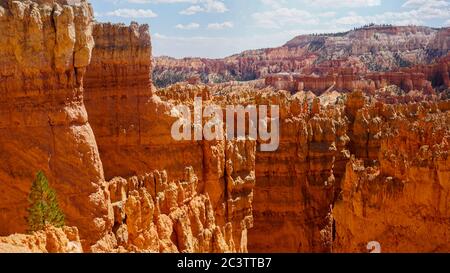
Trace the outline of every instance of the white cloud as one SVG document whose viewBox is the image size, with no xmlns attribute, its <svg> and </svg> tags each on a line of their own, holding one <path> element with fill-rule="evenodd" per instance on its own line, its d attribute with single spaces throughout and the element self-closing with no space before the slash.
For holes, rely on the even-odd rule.
<svg viewBox="0 0 450 273">
<path fill-rule="evenodd" d="M 219 30 L 227 28 L 233 28 L 234 26 L 234 24 L 232 22 L 228 21 L 221 23 L 214 23 L 208 24 L 207 28 L 210 29 L 215 30 Z"/>
<path fill-rule="evenodd" d="M 367 7 L 378 6 L 381 4 L 381 0 L 338 0 L 340 1 L 332 0 L 304 0 L 305 3 L 309 5 L 315 6 L 326 7 L 331 7 L 342 8 L 346 7 L 348 8 Z"/>
<path fill-rule="evenodd" d="M 180 11 L 180 14 L 185 15 L 191 15 L 201 12 L 205 11 L 206 10 L 202 7 L 197 5 L 193 6 L 191 6 L 188 8 L 184 10 Z"/>
<path fill-rule="evenodd" d="M 426 3 L 421 0 L 410 0 L 405 3 L 406 5 L 409 1 L 408 7 L 417 7 L 416 9 L 394 12 L 386 12 L 379 14 L 368 16 L 362 16 L 355 13 L 351 12 L 346 16 L 337 19 L 335 22 L 342 25 L 362 25 L 370 23 L 404 25 L 420 25 L 425 24 L 424 20 L 437 19 L 446 19 L 450 18 L 450 7 L 444 6 L 433 6 L 432 1 Z M 424 5 L 417 5 L 420 1 Z"/>
<path fill-rule="evenodd" d="M 337 19 L 336 22 L 337 24 L 346 25 L 363 25 L 367 23 L 368 19 L 369 18 L 364 17 L 359 15 L 354 12 L 349 12 L 348 15 Z"/>
<path fill-rule="evenodd" d="M 336 12 L 331 11 L 329 12 L 324 12 L 317 15 L 320 17 L 327 18 L 331 18 L 336 16 Z"/>
<path fill-rule="evenodd" d="M 152 41 L 154 56 L 166 55 L 179 58 L 199 56 L 209 58 L 220 58 L 234 54 L 250 48 L 257 48 L 264 44 L 268 46 L 278 46 L 283 44 L 287 39 L 286 35 L 277 34 L 276 37 L 268 35 L 260 36 L 259 35 L 242 37 L 214 37 L 196 36 L 184 37 L 168 36 L 157 33 L 153 35 L 153 41 Z M 270 43 L 266 43 L 268 39 Z"/>
<path fill-rule="evenodd" d="M 127 2 L 135 4 L 174 4 L 187 3 L 192 5 L 178 13 L 185 15 L 191 15 L 202 12 L 211 13 L 223 13 L 229 10 L 225 5 L 224 0 L 126 0 Z"/>
<path fill-rule="evenodd" d="M 199 2 L 199 0 L 125 0 L 130 3 L 141 4 L 147 4 L 151 3 L 156 4 L 168 4 L 185 3 L 189 3 L 194 4 Z"/>
<path fill-rule="evenodd" d="M 224 3 L 224 2 L 217 0 L 198 0 L 192 3 L 198 3 L 197 5 L 193 5 L 184 10 L 180 11 L 180 14 L 185 15 L 191 15 L 202 12 L 211 13 L 223 13 L 227 11 L 228 11 L 228 9 Z"/>
<path fill-rule="evenodd" d="M 224 3 L 220 1 L 214 0 L 205 0 L 205 5 L 204 3 L 207 12 L 215 12 L 222 13 L 228 11 L 228 10 Z"/>
<path fill-rule="evenodd" d="M 423 25 L 425 21 L 415 18 L 416 17 L 411 17 L 406 14 L 385 13 L 380 15 L 370 16 L 350 15 L 337 19 L 336 22 L 338 24 L 343 25 L 360 26 L 372 23 L 379 24 L 383 24 L 406 25 Z"/>
<path fill-rule="evenodd" d="M 179 58 L 191 56 L 199 56 L 209 58 L 221 58 L 250 49 L 257 49 L 263 47 L 277 47 L 283 45 L 287 41 L 300 34 L 334 32 L 340 32 L 348 29 L 331 27 L 326 29 L 311 29 L 281 30 L 274 33 L 268 33 L 231 37 L 218 37 L 196 36 L 183 37 L 169 36 L 158 33 L 154 34 L 152 42 L 154 56 L 159 56 L 166 55 Z"/>
<path fill-rule="evenodd" d="M 127 2 L 135 4 L 145 4 L 152 3 L 152 1 L 150 0 L 127 0 Z"/>
<path fill-rule="evenodd" d="M 255 20 L 255 24 L 259 27 L 266 28 L 281 28 L 285 26 L 312 25 L 319 25 L 321 22 L 320 17 L 334 17 L 336 13 L 332 12 L 328 12 L 317 14 L 313 14 L 307 11 L 293 8 L 281 8 L 268 11 L 253 13 L 251 17 Z"/>
<path fill-rule="evenodd" d="M 261 0 L 262 4 L 268 6 L 272 7 L 270 8 L 275 8 L 277 9 L 283 7 L 281 6 L 287 2 L 284 0 Z"/>
<path fill-rule="evenodd" d="M 402 7 L 406 7 L 415 8 L 426 6 L 431 7 L 446 7 L 450 5 L 448 1 L 438 0 L 407 0 L 402 6 Z"/>
<path fill-rule="evenodd" d="M 404 7 L 397 11 L 390 11 L 377 14 L 367 15 L 361 15 L 355 12 L 351 12 L 336 19 L 338 13 L 333 11 L 318 13 L 314 13 L 308 10 L 296 8 L 289 8 L 283 7 L 254 13 L 251 15 L 257 27 L 279 29 L 288 29 L 301 27 L 307 29 L 313 28 L 330 29 L 336 26 L 359 26 L 371 23 L 382 24 L 405 25 L 425 25 L 430 20 L 442 19 L 445 20 L 450 19 L 450 6 L 449 1 L 435 0 L 406 0 L 403 5 Z M 358 0 L 354 1 L 346 0 L 341 1 L 323 0 L 302 0 L 306 3 L 313 5 L 331 6 L 336 7 L 332 2 L 337 4 L 340 7 L 349 7 L 376 6 L 380 5 L 381 0 Z M 278 5 L 271 0 L 259 0 L 267 5 L 275 7 Z"/>
<path fill-rule="evenodd" d="M 177 24 L 175 27 L 175 28 L 183 30 L 189 30 L 198 29 L 200 26 L 200 24 L 193 22 L 185 25 L 181 24 Z"/>
<path fill-rule="evenodd" d="M 116 10 L 107 12 L 103 14 L 97 14 L 100 16 L 104 15 L 107 16 L 117 17 L 130 18 L 152 18 L 157 17 L 157 14 L 152 11 L 153 10 L 148 9 L 144 10 L 145 9 L 118 9 Z"/>
</svg>

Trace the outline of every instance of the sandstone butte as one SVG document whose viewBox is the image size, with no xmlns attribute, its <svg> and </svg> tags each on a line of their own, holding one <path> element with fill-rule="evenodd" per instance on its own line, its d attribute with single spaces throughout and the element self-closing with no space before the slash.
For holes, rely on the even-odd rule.
<svg viewBox="0 0 450 273">
<path fill-rule="evenodd" d="M 268 87 L 258 88 L 250 84 L 228 85 L 201 85 L 195 77 L 189 81 L 195 85 L 182 83 L 158 90 L 152 84 L 152 65 L 150 35 L 148 25 L 95 23 L 91 6 L 85 0 L 48 0 L 20 1 L 0 0 L 0 194 L 0 252 L 367 252 L 367 242 L 377 240 L 382 246 L 383 252 L 450 252 L 450 101 L 443 99 L 443 90 L 448 89 L 448 59 L 410 68 L 408 73 L 421 73 L 420 83 L 387 81 L 373 90 L 321 91 L 316 94 L 310 90 L 293 93 Z M 280 108 L 280 146 L 276 152 L 259 152 L 260 140 L 174 141 L 170 133 L 171 126 L 179 117 L 172 109 L 177 103 L 191 105 L 197 96 L 202 96 L 205 104 L 278 104 Z M 67 227 L 46 229 L 25 236 L 27 197 L 31 183 L 37 170 L 43 170 L 58 194 L 60 204 L 66 215 Z M 448 37 L 439 33 L 443 45 Z M 407 94 L 397 91 L 410 86 Z"/>
</svg>

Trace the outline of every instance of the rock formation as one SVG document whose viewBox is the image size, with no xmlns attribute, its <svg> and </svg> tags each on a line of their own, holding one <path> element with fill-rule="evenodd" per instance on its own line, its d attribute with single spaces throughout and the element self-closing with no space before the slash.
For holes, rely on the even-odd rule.
<svg viewBox="0 0 450 273">
<path fill-rule="evenodd" d="M 55 228 L 50 226 L 45 229 L 28 235 L 20 234 L 15 234 L 5 237 L 0 237 L 0 252 L 3 253 L 30 253 L 28 252 L 37 253 L 81 253 L 83 252 L 77 228 L 71 227 Z"/>
<path fill-rule="evenodd" d="M 281 132 L 280 146 L 276 152 L 264 153 L 259 151 L 257 142 L 254 170 L 255 174 L 252 208 L 253 228 L 248 231 L 248 251 L 253 252 L 365 252 L 368 241 L 379 240 L 385 252 L 406 251 L 424 252 L 448 251 L 444 242 L 448 239 L 448 212 L 445 207 L 448 191 L 446 183 L 449 174 L 447 138 L 450 131 L 448 120 L 449 103 L 445 101 L 402 104 L 387 104 L 374 98 L 365 97 L 361 91 L 337 96 L 329 92 L 312 100 L 307 93 L 299 92 L 294 95 L 284 92 L 276 92 L 245 87 L 229 86 L 228 91 L 211 89 L 209 96 L 214 103 L 221 105 L 232 104 L 244 104 L 251 101 L 259 105 L 280 104 Z M 207 88 L 187 85 L 176 85 L 156 92 L 165 101 L 189 101 L 196 96 L 205 96 Z M 402 207 L 391 209 L 397 211 L 388 217 L 387 212 L 397 203 L 381 201 L 369 215 L 360 215 L 360 207 L 366 207 L 374 197 L 383 200 L 391 198 L 391 191 L 396 191 L 397 199 L 406 207 L 424 206 L 426 220 L 420 222 L 417 217 L 409 217 L 410 213 Z M 423 184 L 433 188 L 425 204 L 417 196 Z M 414 163 L 421 150 L 430 150 L 426 147 L 434 147 L 432 152 L 419 163 Z M 421 170 L 429 179 L 414 170 L 413 164 L 421 166 Z M 413 151 L 396 149 L 404 143 L 407 138 L 405 148 Z M 382 181 L 380 186 L 369 184 L 374 180 Z M 397 245 L 398 236 L 403 236 L 404 243 Z M 412 188 L 407 191 L 400 190 L 404 184 Z M 363 237 L 358 238 L 359 229 L 364 229 Z M 367 228 L 369 223 L 377 225 L 376 229 Z M 392 231 L 399 224 L 405 229 Z M 356 163 L 367 166 L 357 170 Z M 418 132 L 406 138 L 408 131 Z M 361 191 L 360 184 L 371 189 Z M 416 233 L 412 231 L 420 226 L 422 231 Z M 387 158 L 395 162 L 394 166 L 389 162 Z M 432 212 L 440 208 L 438 215 Z M 400 173 L 396 164 L 401 164 Z M 403 154 L 410 154 L 406 160 Z M 366 167 L 371 173 L 365 174 Z M 430 233 L 437 235 L 429 238 Z"/>
<path fill-rule="evenodd" d="M 114 225 L 113 230 L 114 234 L 109 241 L 102 241 L 92 247 L 94 252 L 109 252 L 113 251 L 122 252 L 191 252 L 206 253 L 235 251 L 230 231 L 223 234 L 221 228 L 216 223 L 214 212 L 208 195 L 197 193 L 198 179 L 191 167 L 185 169 L 185 179 L 178 181 L 168 181 L 166 171 L 156 171 L 143 176 L 132 176 L 128 180 L 118 177 L 113 179 L 108 183 L 111 194 L 111 200 L 114 211 Z"/>
<path fill-rule="evenodd" d="M 265 77 L 265 85 L 274 87 L 275 89 L 296 92 L 305 90 L 314 92 L 315 94 L 320 95 L 329 90 L 335 90 L 341 92 L 346 92 L 358 89 L 363 91 L 371 95 L 375 95 L 375 91 L 391 85 L 395 85 L 406 93 L 417 90 L 426 95 L 434 94 L 433 88 L 441 87 L 450 88 L 450 82 L 449 70 L 450 62 L 450 54 L 445 57 L 438 59 L 432 65 L 420 65 L 408 68 L 403 68 L 399 71 L 360 73 L 356 69 L 330 66 L 320 66 L 310 70 L 307 74 L 290 74 L 286 73 L 269 75 Z"/>
<path fill-rule="evenodd" d="M 448 57 L 428 65 L 447 51 L 448 29 L 371 27 L 336 35 L 299 37 L 278 49 L 251 51 L 232 57 L 227 65 L 217 61 L 198 68 L 219 74 L 226 70 L 230 77 L 252 78 L 279 71 L 293 72 L 303 66 L 304 72 L 328 75 L 310 82 L 289 74 L 268 78 L 268 82 L 288 91 L 307 90 L 294 93 L 234 83 L 209 86 L 199 84 L 196 74 L 185 83 L 157 90 L 152 85 L 152 67 L 150 35 L 148 25 L 92 23 L 92 8 L 83 0 L 0 1 L 0 57 L 0 152 L 0 236 L 0 251 L 5 252 L 270 252 L 364 252 L 368 241 L 380 241 L 384 252 L 406 251 L 429 252 L 448 251 L 449 231 L 450 149 L 450 103 L 441 97 L 430 95 L 428 100 L 415 99 L 425 96 L 421 89 L 432 92 L 448 90 Z M 192 111 L 196 97 L 203 99 L 202 109 L 213 104 L 223 110 L 228 105 L 280 105 L 280 145 L 276 152 L 260 152 L 263 139 L 241 138 L 212 140 L 175 140 L 171 134 L 172 124 L 182 116 L 176 107 L 183 104 Z M 8 234 L 24 232 L 28 190 L 37 170 L 43 170 L 57 193 L 69 227 L 48 229 L 30 234 Z M 391 40 L 389 52 L 402 50 L 422 56 L 422 45 L 432 40 L 433 46 L 425 60 L 412 58 L 409 62 L 425 64 L 386 73 L 369 73 L 368 51 L 384 51 L 381 44 Z M 344 47 L 342 60 L 317 60 L 320 54 L 336 50 L 337 44 L 355 40 L 362 40 L 352 48 Z M 222 119 L 206 119 L 192 127 L 204 126 L 208 121 L 223 127 Z M 387 57 L 380 66 L 394 67 L 400 64 Z M 389 83 L 409 91 L 407 98 Z M 367 91 L 357 81 L 371 81 Z M 331 84 L 347 90 L 343 93 L 329 88 Z M 356 64 L 356 70 L 349 70 L 349 64 Z"/>
<path fill-rule="evenodd" d="M 146 155 L 150 158 L 150 154 L 140 145 L 146 142 L 147 135 L 156 131 L 150 130 L 149 125 L 156 114 L 154 108 L 149 102 L 152 97 L 151 80 L 151 49 L 149 29 L 147 25 L 140 26 L 134 22 L 130 26 L 99 23 L 93 27 L 93 34 L 95 41 L 95 46 L 91 63 L 87 69 L 85 80 L 85 103 L 96 138 L 103 164 L 106 178 L 110 179 L 116 176 L 128 177 L 143 171 L 147 167 L 145 163 L 140 163 Z M 136 147 L 137 151 L 132 151 L 132 147 Z M 150 116 L 153 112 L 154 116 Z"/>
<path fill-rule="evenodd" d="M 253 206 L 254 227 L 249 234 L 249 251 L 266 252 L 276 251 L 287 252 L 365 252 L 367 243 L 375 240 L 381 243 L 383 252 L 421 252 L 448 251 L 448 210 L 447 205 L 449 166 L 448 148 L 449 124 L 449 102 L 427 102 L 404 105 L 388 105 L 380 102 L 368 103 L 361 92 L 348 94 L 345 104 L 338 100 L 336 105 L 322 109 L 313 105 L 309 111 L 299 111 L 302 100 L 297 101 L 297 95 L 284 101 L 287 116 L 283 119 L 280 148 L 277 152 L 268 154 L 257 153 L 255 199 Z M 264 236 L 271 231 L 272 237 Z"/>
<path fill-rule="evenodd" d="M 450 252 L 448 242 L 449 213 L 448 204 L 450 166 L 449 147 L 450 127 L 449 102 L 442 102 L 437 104 L 427 103 L 393 106 L 380 104 L 363 108 L 357 111 L 353 131 L 355 137 L 359 135 L 358 139 L 365 139 L 366 144 L 362 146 L 362 141 L 355 146 L 355 154 L 360 154 L 358 158 L 353 157 L 348 161 L 344 178 L 342 182 L 342 194 L 334 206 L 333 213 L 336 237 L 334 250 L 340 252 L 357 252 L 365 250 L 367 242 L 374 240 L 380 242 L 383 252 Z"/>
<path fill-rule="evenodd" d="M 155 57 L 155 67 L 153 72 L 155 84 L 160 87 L 164 87 L 173 83 L 183 81 L 194 75 L 200 76 L 203 82 L 208 83 L 226 82 L 233 80 L 252 80 L 262 78 L 271 74 L 286 73 L 298 73 L 309 75 L 311 71 L 329 67 L 353 68 L 357 73 L 390 71 L 419 64 L 429 64 L 437 58 L 447 55 L 449 50 L 449 28 L 436 29 L 425 27 L 406 26 L 402 27 L 394 26 L 378 26 L 374 25 L 341 33 L 310 35 L 300 35 L 280 47 L 247 51 L 221 59 L 213 59 L 193 58 L 175 59 L 167 57 Z"/>
<path fill-rule="evenodd" d="M 3 154 L 1 171 L 2 191 L 8 193 L 1 202 L 3 220 L 0 227 L 3 235 L 25 231 L 26 198 L 35 172 L 43 169 L 56 190 L 68 223 L 79 227 L 84 249 L 88 251 L 201 251 L 205 252 L 246 251 L 246 231 L 252 224 L 251 212 L 254 160 L 254 145 L 237 142 L 176 141 L 172 139 L 170 129 L 177 116 L 171 113 L 174 105 L 153 95 L 151 83 L 151 47 L 148 26 L 134 23 L 130 25 L 92 24 L 92 10 L 85 1 L 68 2 L 62 1 L 25 2 L 5 1 L 2 5 L 2 33 L 6 38 L 1 45 L 3 98 L 1 150 Z M 113 194 L 123 185 L 125 194 L 119 198 Z M 189 166 L 188 179 L 184 172 Z M 170 170 L 159 173 L 152 170 Z M 7 36 L 15 31 L 19 35 Z"/>
<path fill-rule="evenodd" d="M 92 34 L 92 9 L 86 1 L 11 1 L 1 0 L 0 5 L 0 31 L 2 38 L 0 42 L 0 88 L 2 95 L 0 99 L 0 152 L 1 156 L 0 177 L 0 191 L 2 195 L 0 202 L 0 234 L 5 235 L 15 232 L 24 232 L 26 228 L 25 218 L 28 192 L 35 175 L 39 170 L 43 170 L 49 178 L 51 186 L 58 192 L 59 202 L 67 217 L 67 225 L 80 227 L 80 234 L 87 245 L 101 238 L 111 226 L 112 222 L 108 212 L 108 194 L 105 190 L 102 163 L 100 159 L 94 135 L 88 121 L 88 117 L 83 101 L 83 78 L 91 57 L 91 51 L 94 45 Z"/>
<path fill-rule="evenodd" d="M 251 227 L 251 191 L 233 192 L 234 184 L 250 179 L 254 183 L 254 177 L 250 176 L 250 171 L 254 169 L 251 164 L 238 167 L 235 175 L 232 170 L 236 155 L 242 163 L 252 159 L 241 158 L 248 153 L 251 157 L 250 146 L 233 142 L 181 141 L 174 140 L 171 135 L 171 126 L 178 118 L 173 112 L 173 107 L 181 102 L 192 105 L 194 96 L 185 98 L 190 100 L 179 100 L 163 101 L 151 91 L 151 51 L 148 27 L 133 23 L 128 27 L 121 25 L 99 24 L 94 27 L 94 37 L 96 42 L 91 65 L 87 68 L 86 79 L 85 103 L 97 141 L 105 173 L 107 179 L 148 176 L 152 170 L 168 170 L 166 174 L 168 181 L 181 181 L 185 176 L 185 167 L 192 167 L 198 178 L 198 185 L 192 194 L 192 198 L 198 194 L 204 196 L 194 202 L 206 201 L 211 203 L 217 225 L 214 236 L 228 236 L 227 242 L 229 251 L 246 251 L 246 233 L 247 227 Z M 205 251 L 212 248 L 202 248 L 194 246 L 175 245 L 173 246 L 180 251 Z M 206 92 L 198 92 L 206 101 L 209 96 Z M 149 192 L 155 198 L 159 191 Z M 166 215 L 170 214 L 166 208 Z M 204 202 L 203 207 L 208 206 Z"/>
</svg>

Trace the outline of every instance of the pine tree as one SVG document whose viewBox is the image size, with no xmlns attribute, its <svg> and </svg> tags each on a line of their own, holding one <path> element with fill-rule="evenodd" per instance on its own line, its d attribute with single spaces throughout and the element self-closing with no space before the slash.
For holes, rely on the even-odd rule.
<svg viewBox="0 0 450 273">
<path fill-rule="evenodd" d="M 48 181 L 45 175 L 41 170 L 36 175 L 36 177 L 32 184 L 30 193 L 28 199 L 30 206 L 28 209 L 28 215 L 27 219 L 28 225 L 28 231 L 31 232 L 44 229 L 48 225 L 52 225 L 56 227 L 64 226 L 65 221 L 65 217 L 62 211 L 59 207 L 55 190 L 49 186 Z"/>
</svg>

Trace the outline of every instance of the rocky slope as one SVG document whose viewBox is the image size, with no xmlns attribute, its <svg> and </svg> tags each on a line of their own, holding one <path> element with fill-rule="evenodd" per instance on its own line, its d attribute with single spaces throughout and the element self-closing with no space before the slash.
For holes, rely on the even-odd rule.
<svg viewBox="0 0 450 273">
<path fill-rule="evenodd" d="M 251 226 L 251 192 L 237 193 L 237 197 L 241 197 L 238 204 L 232 198 L 233 185 L 231 179 L 241 178 L 237 173 L 233 178 L 225 176 L 225 170 L 229 164 L 233 164 L 234 158 L 251 148 L 232 142 L 184 141 L 175 141 L 171 135 L 171 126 L 179 117 L 172 112 L 176 101 L 163 101 L 153 93 L 151 85 L 151 48 L 148 27 L 132 23 L 129 27 L 121 25 L 99 24 L 94 27 L 93 33 L 96 43 L 93 53 L 92 64 L 87 68 L 86 79 L 85 103 L 97 141 L 104 168 L 106 179 L 121 177 L 129 181 L 134 177 L 143 183 L 152 183 L 153 179 L 147 180 L 153 170 L 168 170 L 162 174 L 165 185 L 170 180 L 169 188 L 175 203 L 169 205 L 160 213 L 165 215 L 168 230 L 165 239 L 174 239 L 169 236 L 185 236 L 167 249 L 162 247 L 161 251 L 246 251 L 246 229 Z M 185 181 L 185 167 L 191 167 L 197 178 L 195 184 L 183 198 L 183 188 L 175 182 Z M 147 195 L 153 198 L 152 204 L 171 201 L 164 201 L 164 187 L 153 187 L 153 191 L 147 188 Z M 114 232 L 123 232 L 120 227 L 123 223 L 122 219 L 115 218 Z M 217 236 L 225 236 L 227 242 L 219 246 L 210 246 L 214 242 L 219 245 Z M 191 217 L 199 218 L 194 225 L 200 225 L 191 232 Z M 117 212 L 119 201 L 125 203 L 126 199 L 112 201 Z M 181 210 L 177 213 L 173 213 L 174 205 L 179 204 Z M 197 92 L 206 100 L 210 95 L 206 92 Z M 155 246 L 144 246 L 144 250 L 155 251 Z M 199 243 L 187 241 L 198 237 Z M 154 227 L 158 226 L 158 217 L 155 217 Z M 152 235 L 157 234 L 147 225 Z M 185 103 L 192 104 L 192 100 L 187 99 Z M 125 189 L 131 187 L 125 183 Z M 191 205 L 202 208 L 190 208 Z M 110 241 L 110 247 L 116 244 Z M 145 228 L 141 228 L 143 232 L 147 232 Z M 247 170 L 243 165 L 240 169 Z M 147 224 L 152 222 L 147 219 Z M 177 197 L 177 191 L 181 196 Z"/>
<path fill-rule="evenodd" d="M 253 228 L 248 231 L 248 251 L 253 252 L 366 252 L 367 242 L 375 240 L 380 242 L 384 252 L 419 252 L 448 251 L 448 184 L 450 172 L 448 139 L 450 132 L 448 117 L 450 108 L 449 101 L 437 101 L 401 104 L 388 104 L 373 97 L 366 97 L 361 91 L 344 95 L 328 93 L 318 97 L 311 93 L 300 92 L 294 95 L 282 91 L 258 90 L 243 85 L 231 87 L 226 90 L 219 88 L 211 90 L 211 102 L 221 105 L 254 103 L 258 105 L 280 104 L 280 146 L 276 152 L 259 152 L 260 140 L 256 143 L 254 172 L 255 181 L 252 206 Z M 187 85 L 175 85 L 156 92 L 164 100 L 189 102 L 195 94 L 205 93 L 205 87 Z M 414 214 L 419 208 L 422 212 L 419 216 Z"/>
<path fill-rule="evenodd" d="M 384 252 L 417 252 L 448 251 L 448 188 L 449 162 L 448 152 L 449 120 L 449 102 L 411 104 L 407 105 L 388 105 L 381 103 L 368 103 L 361 93 L 353 93 L 347 96 L 345 104 L 324 108 L 314 107 L 300 115 L 295 97 L 286 100 L 288 117 L 283 120 L 280 149 L 274 153 L 267 154 L 257 153 L 255 199 L 253 205 L 254 227 L 249 235 L 249 251 L 266 252 L 274 251 L 291 252 L 365 252 L 367 243 L 374 240 L 380 242 Z M 269 231 L 273 236 L 267 237 Z"/>
<path fill-rule="evenodd" d="M 15 234 L 5 237 L 0 237 L 0 253 L 74 253 L 81 253 L 83 252 L 77 228 L 71 228 L 67 227 L 59 228 L 55 228 L 50 226 L 43 230 L 26 235 L 22 234 Z"/>
<path fill-rule="evenodd" d="M 224 175 L 226 164 L 233 164 L 233 157 L 246 149 L 234 144 L 197 142 L 177 143 L 170 136 L 170 126 L 178 118 L 171 113 L 172 105 L 152 95 L 150 41 L 148 26 L 129 25 L 92 25 L 92 8 L 84 1 L 3 1 L 1 22 L 4 36 L 0 47 L 2 84 L 1 147 L 2 154 L 0 171 L 2 199 L 0 203 L 3 220 L 0 226 L 2 236 L 26 230 L 25 220 L 28 192 L 35 174 L 39 170 L 43 170 L 56 190 L 69 226 L 78 226 L 84 251 L 160 251 L 167 252 L 189 251 L 219 252 L 232 251 L 246 251 L 246 229 L 251 226 L 251 192 L 233 194 L 243 198 L 235 205 L 232 197 L 233 185 L 225 186 L 225 179 L 238 179 L 239 175 L 229 178 Z M 230 158 L 225 165 L 225 153 Z M 93 52 L 94 38 L 97 43 Z M 184 172 L 189 167 L 188 177 Z"/>
<path fill-rule="evenodd" d="M 195 58 L 175 59 L 167 57 L 161 57 L 155 58 L 155 65 L 153 73 L 156 86 L 164 86 L 179 81 L 183 81 L 193 75 L 199 75 L 204 82 L 223 82 L 233 80 L 241 81 L 262 78 L 268 75 L 283 72 L 309 74 L 318 66 L 337 66 L 343 68 L 352 68 L 357 72 L 380 71 L 388 71 L 417 64 L 428 64 L 438 57 L 444 56 L 448 53 L 450 41 L 449 28 L 436 29 L 425 27 L 371 26 L 342 33 L 317 35 L 303 35 L 296 37 L 281 47 L 246 51 L 223 59 L 209 59 Z"/>
<path fill-rule="evenodd" d="M 246 85 L 202 85 L 180 84 L 157 90 L 152 85 L 151 43 L 148 25 L 93 24 L 91 7 L 83 0 L 45 0 L 39 1 L 0 1 L 0 33 L 7 38 L 0 40 L 0 105 L 0 211 L 0 251 L 5 252 L 275 252 L 364 252 L 368 241 L 380 241 L 383 251 L 448 252 L 450 165 L 449 159 L 450 103 L 441 97 L 433 96 L 419 102 L 406 98 L 402 92 L 391 92 L 392 86 L 384 86 L 373 93 L 349 92 L 344 94 L 329 90 L 319 95 L 304 90 L 296 93 Z M 192 110 L 196 96 L 203 98 L 203 108 L 214 103 L 223 109 L 228 105 L 280 105 L 280 145 L 276 152 L 260 152 L 261 139 L 195 140 L 175 141 L 171 134 L 171 126 L 182 114 L 174 107 L 181 104 Z M 51 228 L 28 235 L 11 233 L 24 233 L 28 190 L 37 170 L 44 170 L 57 193 L 69 227 Z M 420 71 L 424 75 L 442 75 L 433 87 L 445 89 L 448 70 L 423 66 Z M 419 29 L 420 36 L 438 38 L 436 56 L 448 37 L 434 30 Z M 410 91 L 424 96 L 413 84 Z M 295 48 L 302 41 L 295 40 L 289 47 Z M 222 120 L 214 120 L 220 127 Z"/>
<path fill-rule="evenodd" d="M 449 101 L 436 103 L 424 103 L 394 106 L 379 104 L 364 107 L 356 112 L 352 135 L 363 141 L 354 141 L 353 150 L 357 157 L 353 157 L 348 161 L 344 178 L 342 182 L 342 194 L 334 205 L 333 214 L 335 220 L 336 238 L 334 247 L 336 251 L 349 252 L 362 250 L 373 237 L 381 244 L 383 252 L 450 252 L 448 243 L 449 233 L 449 213 L 450 163 L 449 150 L 450 124 Z M 363 148 L 363 154 L 357 152 Z"/>
<path fill-rule="evenodd" d="M 307 74 L 290 73 L 272 74 L 265 77 L 265 85 L 274 87 L 275 89 L 287 90 L 294 92 L 307 90 L 319 95 L 329 90 L 335 90 L 341 92 L 348 92 L 356 89 L 361 90 L 370 95 L 376 95 L 375 91 L 391 85 L 396 85 L 405 94 L 412 91 L 419 91 L 424 95 L 437 95 L 434 89 L 442 87 L 446 89 L 450 87 L 449 69 L 450 65 L 450 54 L 444 57 L 436 59 L 434 63 L 427 65 L 422 64 L 393 71 L 385 72 L 377 72 L 363 73 L 354 68 L 344 68 L 341 63 L 326 62 L 315 67 Z"/>
</svg>

